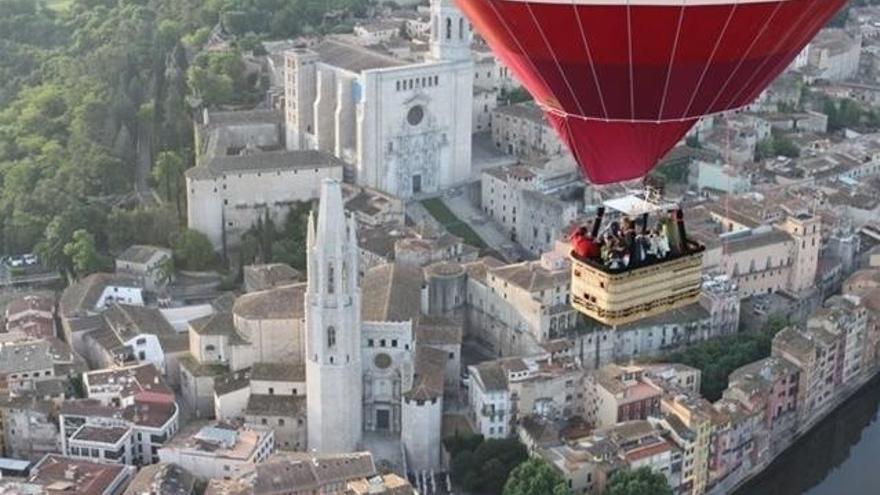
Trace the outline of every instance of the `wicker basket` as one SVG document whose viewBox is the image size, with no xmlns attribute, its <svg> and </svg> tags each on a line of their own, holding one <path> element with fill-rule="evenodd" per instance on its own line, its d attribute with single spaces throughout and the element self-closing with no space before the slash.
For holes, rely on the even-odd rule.
<svg viewBox="0 0 880 495">
<path fill-rule="evenodd" d="M 701 270 L 704 247 L 697 245 L 692 247 L 690 253 L 672 259 L 625 271 L 611 271 L 597 263 L 571 256 L 572 268 L 571 300 L 574 308 L 588 317 L 613 327 L 630 323 L 698 302 L 702 283 Z"/>
</svg>

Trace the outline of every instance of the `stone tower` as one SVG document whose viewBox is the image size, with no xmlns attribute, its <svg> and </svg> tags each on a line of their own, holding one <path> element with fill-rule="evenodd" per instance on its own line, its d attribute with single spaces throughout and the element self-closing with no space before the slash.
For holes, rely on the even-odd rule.
<svg viewBox="0 0 880 495">
<path fill-rule="evenodd" d="M 340 182 L 327 179 L 322 184 L 320 203 L 317 218 L 312 214 L 309 220 L 307 246 L 308 268 L 308 282 L 305 299 L 307 413 L 308 449 L 320 453 L 343 453 L 357 450 L 361 441 L 362 425 L 361 309 L 361 295 L 357 284 L 358 258 L 355 220 L 344 212 Z"/>
<path fill-rule="evenodd" d="M 458 61 L 471 59 L 470 47 L 472 39 L 472 28 L 469 22 L 455 4 L 455 0 L 431 0 L 431 56 L 436 60 Z"/>
<path fill-rule="evenodd" d="M 795 243 L 793 260 L 789 280 L 789 291 L 797 295 L 807 293 L 815 288 L 821 239 L 821 218 L 804 212 L 796 215 L 787 217 L 783 229 L 791 235 Z"/>
</svg>

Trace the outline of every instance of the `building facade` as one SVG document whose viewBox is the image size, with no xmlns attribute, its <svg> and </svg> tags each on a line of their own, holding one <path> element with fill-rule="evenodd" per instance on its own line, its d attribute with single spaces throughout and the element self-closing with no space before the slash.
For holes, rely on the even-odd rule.
<svg viewBox="0 0 880 495">
<path fill-rule="evenodd" d="M 285 117 L 288 149 L 316 149 L 331 153 L 354 166 L 350 173 L 356 182 L 404 198 L 419 194 L 436 192 L 465 181 L 470 176 L 471 156 L 471 135 L 474 67 L 470 52 L 471 27 L 451 0 L 434 0 L 431 6 L 431 29 L 430 54 L 423 63 L 409 63 L 395 57 L 336 39 L 328 39 L 306 49 L 296 49 L 286 55 L 286 74 Z"/>
</svg>

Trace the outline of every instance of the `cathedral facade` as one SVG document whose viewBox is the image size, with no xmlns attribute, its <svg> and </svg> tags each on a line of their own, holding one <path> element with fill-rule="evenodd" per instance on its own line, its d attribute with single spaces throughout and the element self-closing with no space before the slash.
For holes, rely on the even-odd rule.
<svg viewBox="0 0 880 495">
<path fill-rule="evenodd" d="M 474 78 L 474 64 L 470 51 L 472 28 L 451 0 L 433 0 L 431 7 L 432 27 L 430 51 L 421 61 L 405 60 L 380 51 L 334 38 L 328 38 L 312 46 L 293 50 L 286 55 L 285 96 L 286 145 L 290 149 L 316 149 L 331 153 L 352 165 L 347 178 L 361 185 L 369 186 L 403 198 L 435 192 L 466 181 L 470 175 Z"/>
<path fill-rule="evenodd" d="M 308 450 L 321 453 L 351 452 L 370 447 L 364 441 L 364 432 L 400 441 L 408 470 L 412 473 L 439 469 L 442 415 L 447 367 L 457 363 L 460 350 L 460 332 L 452 347 L 432 331 L 422 316 L 423 275 L 420 266 L 396 263 L 377 266 L 366 272 L 362 285 L 358 286 L 358 252 L 354 217 L 344 211 L 340 181 L 324 180 L 318 214 L 310 218 L 308 234 L 308 281 L 305 296 L 305 343 Z M 436 328 L 437 322 L 432 320 L 431 328 Z"/>
</svg>

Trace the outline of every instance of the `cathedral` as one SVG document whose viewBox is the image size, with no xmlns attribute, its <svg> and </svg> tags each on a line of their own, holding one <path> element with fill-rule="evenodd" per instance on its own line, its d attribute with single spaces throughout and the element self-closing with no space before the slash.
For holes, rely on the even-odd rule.
<svg viewBox="0 0 880 495">
<path fill-rule="evenodd" d="M 370 447 L 364 436 L 384 438 L 402 446 L 402 463 L 410 473 L 436 470 L 441 465 L 440 448 L 444 392 L 456 384 L 459 373 L 461 329 L 452 323 L 422 315 L 423 273 L 420 266 L 400 263 L 381 265 L 366 271 L 362 284 L 358 285 L 358 253 L 355 219 L 344 211 L 340 181 L 328 179 L 323 182 L 318 212 L 309 219 L 307 247 L 309 276 L 304 296 L 308 450 L 323 453 L 350 452 Z"/>
<path fill-rule="evenodd" d="M 405 59 L 339 38 L 329 37 L 313 45 L 292 50 L 285 56 L 285 113 L 286 145 L 290 150 L 310 149 L 328 152 L 350 164 L 346 178 L 360 185 L 369 186 L 402 198 L 439 191 L 467 180 L 471 172 L 471 162 L 474 67 L 470 49 L 472 38 L 471 26 L 451 0 L 432 0 L 430 50 L 420 59 Z"/>
</svg>

